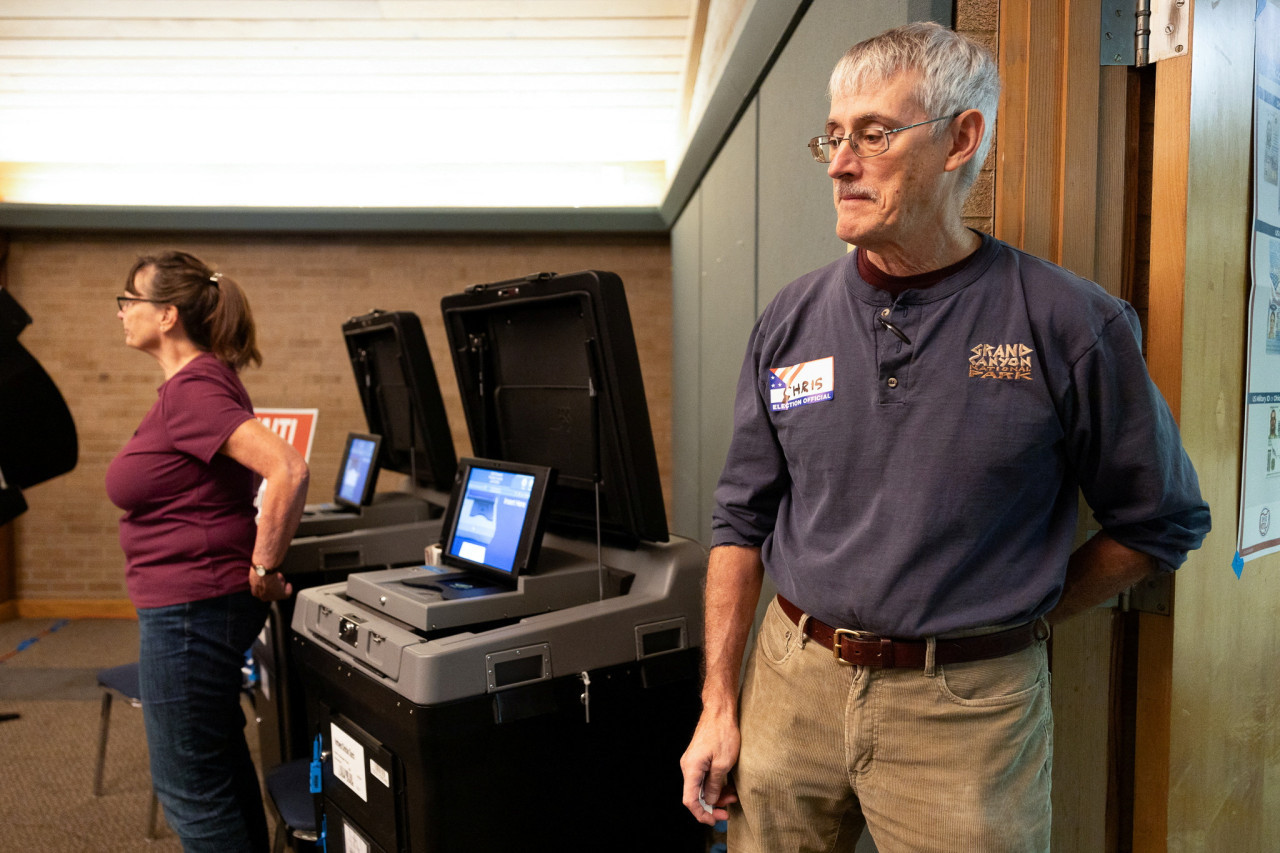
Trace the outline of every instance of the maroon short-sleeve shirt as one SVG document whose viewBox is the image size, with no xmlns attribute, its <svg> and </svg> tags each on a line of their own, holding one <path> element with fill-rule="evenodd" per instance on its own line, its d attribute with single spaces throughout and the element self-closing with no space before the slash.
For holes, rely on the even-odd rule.
<svg viewBox="0 0 1280 853">
<path fill-rule="evenodd" d="M 256 531 L 254 496 L 260 480 L 255 473 L 218 451 L 237 428 L 255 415 L 247 392 L 235 372 L 211 354 L 203 352 L 160 386 L 157 400 L 132 437 L 107 468 L 106 489 L 111 502 L 126 511 L 120 522 L 120 542 L 126 556 L 126 579 L 131 601 L 140 609 L 200 600 L 248 589 L 248 573 Z"/>
</svg>

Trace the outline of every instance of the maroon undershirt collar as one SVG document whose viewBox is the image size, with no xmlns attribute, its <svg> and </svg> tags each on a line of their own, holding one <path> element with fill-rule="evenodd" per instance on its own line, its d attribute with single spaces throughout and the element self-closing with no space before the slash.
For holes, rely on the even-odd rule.
<svg viewBox="0 0 1280 853">
<path fill-rule="evenodd" d="M 979 249 L 955 263 L 940 269 L 912 275 L 902 276 L 891 275 L 881 270 L 870 261 L 866 251 L 857 248 L 857 268 L 860 276 L 871 286 L 888 292 L 895 297 L 910 289 L 925 289 L 962 270 L 980 250 L 980 245 Z"/>
</svg>

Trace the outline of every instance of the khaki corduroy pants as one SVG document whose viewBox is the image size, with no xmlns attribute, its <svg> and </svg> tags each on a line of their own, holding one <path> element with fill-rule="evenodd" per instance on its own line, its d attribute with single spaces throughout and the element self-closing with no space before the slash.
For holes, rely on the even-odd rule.
<svg viewBox="0 0 1280 853">
<path fill-rule="evenodd" d="M 852 852 L 865 824 L 881 853 L 1035 853 L 1049 850 L 1052 721 L 1046 643 L 1040 642 L 1025 650 L 998 659 L 936 667 L 934 671 L 853 667 L 836 662 L 831 651 L 804 637 L 774 601 L 769 607 L 750 658 L 741 699 L 742 749 L 733 776 L 741 803 L 729 810 L 729 853 Z"/>
</svg>

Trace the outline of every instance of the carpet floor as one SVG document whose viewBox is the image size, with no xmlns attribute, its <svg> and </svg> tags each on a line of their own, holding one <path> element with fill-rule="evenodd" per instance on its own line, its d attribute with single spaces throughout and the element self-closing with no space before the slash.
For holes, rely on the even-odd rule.
<svg viewBox="0 0 1280 853">
<path fill-rule="evenodd" d="M 83 620 L 19 619 L 0 624 L 0 723 L 0 853 L 28 853 L 32 851 L 145 851 L 163 853 L 182 850 L 178 840 L 158 816 L 157 839 L 148 842 L 146 835 L 151 788 L 141 710 L 117 697 L 112 704 L 101 798 L 93 795 L 93 779 L 98 750 L 102 690 L 95 681 L 98 670 L 138 659 L 138 624 L 128 620 Z M 256 760 L 258 745 L 251 708 L 246 701 L 247 738 Z"/>
</svg>

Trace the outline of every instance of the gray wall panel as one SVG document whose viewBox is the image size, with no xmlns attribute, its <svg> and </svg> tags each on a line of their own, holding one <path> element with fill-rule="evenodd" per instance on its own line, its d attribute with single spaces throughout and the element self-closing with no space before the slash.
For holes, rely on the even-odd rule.
<svg viewBox="0 0 1280 853">
<path fill-rule="evenodd" d="M 672 531 L 679 535 L 701 540 L 705 521 L 701 511 L 700 463 L 701 395 L 700 389 L 701 337 L 700 281 L 701 277 L 701 189 L 694 194 L 671 230 L 672 283 L 672 406 Z"/>
<path fill-rule="evenodd" d="M 756 110 L 754 103 L 743 116 L 701 185 L 701 341 L 699 370 L 701 391 L 700 490 L 703 542 L 709 542 L 713 490 L 724 462 L 731 437 L 733 402 L 746 341 L 757 315 L 756 292 Z"/>
</svg>

